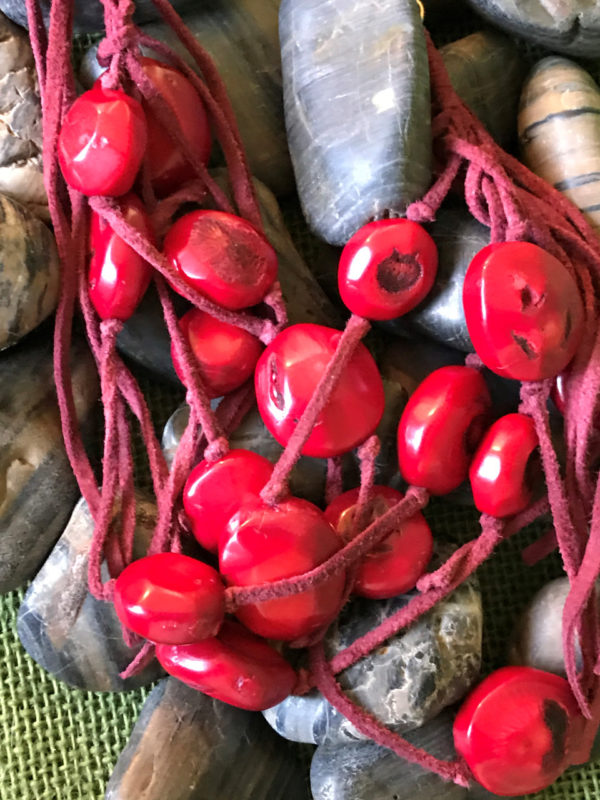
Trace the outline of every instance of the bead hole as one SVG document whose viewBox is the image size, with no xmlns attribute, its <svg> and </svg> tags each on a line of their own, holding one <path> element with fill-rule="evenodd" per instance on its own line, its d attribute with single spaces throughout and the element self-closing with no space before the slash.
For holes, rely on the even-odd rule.
<svg viewBox="0 0 600 800">
<path fill-rule="evenodd" d="M 407 290 L 420 280 L 423 270 L 416 253 L 402 253 L 394 248 L 388 257 L 378 263 L 376 276 L 378 285 L 385 291 L 391 294 L 396 294 Z"/>
</svg>

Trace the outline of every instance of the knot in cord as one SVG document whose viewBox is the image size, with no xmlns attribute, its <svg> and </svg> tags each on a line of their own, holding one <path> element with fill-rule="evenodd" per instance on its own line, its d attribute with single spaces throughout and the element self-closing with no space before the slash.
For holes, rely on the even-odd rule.
<svg viewBox="0 0 600 800">
<path fill-rule="evenodd" d="M 229 444 L 227 438 L 224 436 L 220 436 L 213 440 L 206 448 L 204 452 L 204 458 L 206 461 L 213 462 L 223 458 L 229 450 Z"/>
<path fill-rule="evenodd" d="M 406 219 L 419 223 L 435 221 L 436 209 L 423 199 L 418 201 L 414 202 L 407 208 L 406 215 Z"/>
</svg>

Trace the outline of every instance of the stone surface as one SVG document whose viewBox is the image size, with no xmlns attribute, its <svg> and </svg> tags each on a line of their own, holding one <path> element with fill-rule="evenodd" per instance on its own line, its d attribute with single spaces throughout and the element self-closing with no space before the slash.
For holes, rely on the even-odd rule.
<svg viewBox="0 0 600 800">
<path fill-rule="evenodd" d="M 161 672 L 158 662 L 154 661 L 139 675 L 124 681 L 119 676 L 138 652 L 139 647 L 130 649 L 124 643 L 120 624 L 112 604 L 96 600 L 88 591 L 88 556 L 94 525 L 86 503 L 80 499 L 61 537 L 27 591 L 18 613 L 17 630 L 21 643 L 30 656 L 43 668 L 60 680 L 72 686 L 93 691 L 118 691 L 136 688 L 155 679 Z M 152 502 L 138 502 L 136 536 L 138 548 L 135 557 L 144 555 L 155 523 L 156 509 Z M 102 580 L 107 580 L 109 576 L 105 566 Z"/>
<path fill-rule="evenodd" d="M 309 800 L 308 779 L 300 763 L 298 749 L 287 745 L 267 727 L 260 715 L 234 708 L 195 691 L 171 677 L 155 686 L 145 704 L 128 744 L 120 756 L 106 790 L 106 800 L 206 800 Z"/>
<path fill-rule="evenodd" d="M 384 4 L 376 0 L 283 0 L 280 11 L 280 29 L 286 125 L 299 195 L 310 227 L 328 243 L 343 245 L 359 227 L 374 218 L 401 215 L 409 203 L 422 195 L 429 185 L 431 152 L 428 66 L 424 36 L 417 3 L 412 0 L 392 0 Z"/>
<path fill-rule="evenodd" d="M 44 223 L 23 206 L 8 197 L 0 195 L 0 350 L 10 346 L 35 328 L 52 313 L 57 303 L 59 287 L 59 262 L 53 235 Z"/>
<path fill-rule="evenodd" d="M 473 582 L 468 582 L 408 630 L 392 638 L 383 646 L 340 674 L 337 679 L 350 696 L 395 731 L 405 731 L 422 725 L 465 694 L 478 675 L 481 657 L 482 614 L 480 593 Z M 348 742 L 363 738 L 354 727 L 317 692 L 313 692 L 303 697 L 291 696 L 278 705 L 264 712 L 265 718 L 279 734 L 294 741 L 321 744 L 325 742 Z M 356 599 L 346 606 L 338 621 L 332 625 L 325 640 L 327 653 L 330 658 L 407 603 L 409 595 L 403 595 L 386 601 L 371 601 Z"/>
<path fill-rule="evenodd" d="M 499 27 L 554 50 L 579 56 L 597 57 L 600 44 L 600 3 L 596 0 L 468 0 L 471 6 L 489 20 Z"/>
<path fill-rule="evenodd" d="M 47 326 L 14 348 L 0 354 L 0 493 L 0 592 L 7 592 L 20 586 L 35 573 L 65 526 L 79 493 L 64 447 L 53 379 L 52 338 L 51 330 Z M 83 344 L 77 342 L 72 349 L 72 375 L 77 413 L 84 430 L 93 428 L 98 394 L 98 380 L 94 362 Z"/>
</svg>

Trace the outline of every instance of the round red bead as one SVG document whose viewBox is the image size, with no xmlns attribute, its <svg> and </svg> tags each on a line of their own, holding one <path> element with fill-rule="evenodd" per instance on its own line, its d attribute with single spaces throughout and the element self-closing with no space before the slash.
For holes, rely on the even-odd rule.
<svg viewBox="0 0 600 800">
<path fill-rule="evenodd" d="M 282 702 L 293 690 L 297 677 L 293 669 L 275 649 L 234 622 L 225 621 L 218 636 L 188 645 L 157 645 L 156 650 L 157 659 L 167 672 L 193 688 L 221 701 L 251 711 L 261 711 Z"/>
<path fill-rule="evenodd" d="M 533 494 L 531 483 L 531 458 L 539 444 L 533 420 L 522 414 L 514 413 L 502 417 L 495 422 L 485 434 L 474 456 L 469 470 L 469 474 L 475 505 L 482 512 L 498 517 L 510 516 L 524 510 L 530 504 Z"/>
<path fill-rule="evenodd" d="M 164 241 L 164 252 L 182 278 L 191 286 L 215 302 L 230 310 L 237 310 L 255 305 L 261 301 L 277 277 L 277 255 L 267 240 L 247 221 L 234 215 L 219 211 L 207 210 L 197 210 L 184 215 L 170 229 Z"/>
<path fill-rule="evenodd" d="M 151 276 L 151 266 L 119 237 L 105 220 L 96 213 L 91 212 L 90 243 L 91 256 L 89 272 L 89 293 L 90 299 L 100 317 L 104 319 L 116 318 L 125 321 L 132 315 L 143 296 L 149 284 Z M 125 220 L 152 241 L 153 235 L 150 222 L 142 203 L 136 195 L 128 194 L 120 200 L 119 205 Z"/>
<path fill-rule="evenodd" d="M 454 740 L 457 751 L 466 761 L 477 781 L 487 790 L 501 796 L 519 796 L 542 790 L 558 778 L 570 763 L 569 750 L 573 720 L 577 713 L 577 707 L 566 680 L 553 674 L 526 667 L 506 667 L 498 670 L 486 678 L 467 698 L 456 716 L 454 727 Z"/>
<path fill-rule="evenodd" d="M 220 570 L 228 585 L 248 586 L 300 575 L 316 567 L 327 559 L 341 547 L 340 539 L 317 507 L 307 501 L 292 497 L 274 507 L 261 503 L 255 503 L 243 508 L 230 519 L 226 531 L 220 539 Z M 333 576 L 315 588 L 287 597 L 241 606 L 236 612 L 237 617 L 251 630 L 268 639 L 294 640 L 315 633 L 332 620 L 339 610 L 346 578 L 343 572 Z"/>
<path fill-rule="evenodd" d="M 432 288 L 436 276 L 438 261 L 437 247 L 429 234 L 417 223 L 404 219 L 391 219 L 372 222 L 359 229 L 344 247 L 339 261 L 338 282 L 341 299 L 351 312 L 373 320 L 388 320 L 405 314 L 421 302 Z"/>
<path fill-rule="evenodd" d="M 386 599 L 411 590 L 423 573 L 432 555 L 433 541 L 430 529 L 422 514 L 417 512 L 367 555 L 358 565 L 353 590 L 356 595 L 372 599 Z M 325 517 L 341 536 L 344 541 L 352 536 L 356 505 L 359 495 L 359 489 L 354 489 L 338 496 L 325 510 Z M 373 489 L 372 509 L 367 522 L 371 523 L 403 499 L 403 494 L 389 487 L 376 485 Z"/>
<path fill-rule="evenodd" d="M 467 476 L 471 458 L 485 430 L 491 406 L 491 399 L 483 378 L 477 370 L 468 367 L 448 366 L 434 371 L 420 384 L 409 400 L 400 419 L 397 446 L 400 470 L 403 477 L 408 483 L 428 489 L 432 494 L 443 495 L 458 487 Z"/>
<path fill-rule="evenodd" d="M 122 91 L 104 89 L 100 86 L 96 86 L 75 100 L 64 119 L 58 140 L 58 157 L 63 176 L 70 186 L 86 195 L 120 196 L 128 192 L 132 186 L 142 161 L 147 143 L 147 124 L 141 105 Z"/>
<path fill-rule="evenodd" d="M 481 359 L 488 368 L 502 376 L 522 381 L 540 380 L 553 377 L 563 370 L 574 356 L 583 330 L 583 305 L 576 283 L 567 270 L 558 260 L 541 248 L 528 242 L 506 242 L 493 244 L 482 249 L 473 259 L 466 273 L 463 289 L 463 303 L 467 325 L 472 342 Z"/>
<path fill-rule="evenodd" d="M 224 588 L 219 575 L 213 568 L 197 560 L 181 554 L 171 553 L 161 553 L 134 561 L 123 571 L 116 581 L 114 599 L 115 609 L 120 620 L 129 629 L 153 642 L 168 644 L 185 644 L 212 636 L 218 632 L 224 617 Z"/>
<path fill-rule="evenodd" d="M 281 445 L 287 444 L 337 346 L 341 333 L 335 329 L 313 324 L 297 324 L 282 331 L 265 350 L 258 362 L 255 374 L 255 384 L 258 408 L 266 427 Z M 385 404 L 383 384 L 375 362 L 365 346 L 359 343 L 302 451 L 304 455 L 318 457 L 332 457 L 349 451 L 373 433 L 381 419 Z"/>
<path fill-rule="evenodd" d="M 240 449 L 229 451 L 225 456 L 215 462 L 203 461 L 196 465 L 188 477 L 183 494 L 184 509 L 189 518 L 194 536 L 204 548 L 212 552 L 218 552 L 219 540 L 231 517 L 241 508 L 258 500 L 258 496 L 270 478 L 273 470 L 273 465 L 265 458 L 251 451 Z"/>
</svg>

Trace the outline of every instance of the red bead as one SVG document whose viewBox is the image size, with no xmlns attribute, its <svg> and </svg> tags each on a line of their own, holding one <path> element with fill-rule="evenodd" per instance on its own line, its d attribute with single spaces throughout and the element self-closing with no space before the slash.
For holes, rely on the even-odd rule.
<svg viewBox="0 0 600 800">
<path fill-rule="evenodd" d="M 58 140 L 58 158 L 64 178 L 70 186 L 86 195 L 121 196 L 130 190 L 140 167 L 147 143 L 147 124 L 141 105 L 122 91 L 108 90 L 96 86 L 75 100 L 64 119 Z"/>
<path fill-rule="evenodd" d="M 197 560 L 181 554 L 171 553 L 161 553 L 134 561 L 121 573 L 116 582 L 114 599 L 115 609 L 120 620 L 129 629 L 153 642 L 168 644 L 185 644 L 216 635 L 224 619 L 224 589 L 219 574 L 211 567 Z"/>
<path fill-rule="evenodd" d="M 292 497 L 274 507 L 261 503 L 255 503 L 243 508 L 231 518 L 220 542 L 220 571 L 228 585 L 247 586 L 299 575 L 320 565 L 341 547 L 340 539 L 318 508 L 307 501 Z M 315 588 L 292 596 L 241 606 L 235 613 L 247 628 L 266 638 L 285 640 L 293 640 L 313 634 L 329 623 L 338 613 L 345 584 L 345 572 L 333 576 Z"/>
<path fill-rule="evenodd" d="M 344 247 L 339 261 L 338 282 L 341 299 L 351 312 L 373 320 L 388 320 L 405 314 L 421 302 L 432 288 L 436 276 L 438 261 L 437 247 L 429 234 L 417 223 L 404 219 L 390 219 L 372 222 L 359 229 Z"/>
<path fill-rule="evenodd" d="M 286 329 L 275 338 L 263 353 L 256 367 L 255 384 L 258 408 L 266 427 L 281 445 L 287 444 L 319 381 L 337 346 L 341 333 L 335 329 L 313 324 L 297 324 Z M 374 432 L 382 416 L 385 402 L 383 384 L 375 362 L 365 346 L 361 342 L 356 349 L 302 451 L 304 455 L 318 457 L 331 457 L 350 451 Z"/>
<path fill-rule="evenodd" d="M 531 459 L 539 444 L 533 420 L 525 415 L 515 413 L 501 417 L 487 431 L 474 456 L 469 470 L 469 474 L 475 505 L 482 512 L 498 517 L 514 515 L 527 508 L 533 496 L 533 481 L 532 466 L 538 463 L 536 459 Z"/>
<path fill-rule="evenodd" d="M 188 645 L 157 645 L 156 658 L 168 673 L 195 689 L 228 704 L 251 711 L 261 711 L 282 702 L 292 691 L 296 682 L 296 672 L 275 649 L 234 622 L 225 621 L 218 636 Z"/>
<path fill-rule="evenodd" d="M 273 466 L 267 459 L 251 451 L 240 449 L 229 451 L 224 457 L 214 462 L 203 461 L 196 465 L 188 477 L 183 494 L 183 503 L 185 511 L 189 518 L 194 536 L 204 548 L 212 552 L 218 552 L 219 540 L 231 517 L 241 508 L 258 500 L 259 494 L 271 477 Z"/>
<path fill-rule="evenodd" d="M 89 271 L 89 294 L 92 304 L 102 319 L 116 318 L 125 321 L 132 315 L 143 296 L 149 284 L 151 276 L 151 266 L 119 237 L 104 219 L 92 210 L 90 230 L 90 249 L 92 253 Z M 136 195 L 130 194 L 120 200 L 119 205 L 125 220 L 152 241 L 153 235 L 150 222 L 142 203 Z"/>
<path fill-rule="evenodd" d="M 463 290 L 464 311 L 471 340 L 480 358 L 488 368 L 502 376 L 522 381 L 539 380 L 555 376 L 564 369 L 574 356 L 583 330 L 583 304 L 575 281 L 560 262 L 541 248 L 528 242 L 506 242 L 493 244 L 482 249 L 473 259 L 466 273 Z"/>
<path fill-rule="evenodd" d="M 209 122 L 203 103 L 195 88 L 182 73 L 170 66 L 150 58 L 145 57 L 140 60 L 145 73 L 169 108 L 174 119 L 179 125 L 181 132 L 189 147 L 205 165 L 208 161 L 211 149 L 211 138 Z M 143 105 L 147 120 L 148 130 L 147 160 L 151 182 L 154 189 L 160 197 L 172 192 L 195 176 L 183 152 L 151 110 L 145 101 Z"/>
<path fill-rule="evenodd" d="M 432 494 L 443 495 L 458 487 L 467 476 L 471 458 L 487 426 L 491 403 L 491 399 L 481 373 L 469 367 L 449 366 L 434 371 L 420 384 L 408 401 L 399 423 L 397 448 L 401 475 L 408 483 L 428 489 Z"/>
<path fill-rule="evenodd" d="M 411 590 L 424 572 L 432 556 L 433 541 L 430 529 L 422 514 L 417 512 L 367 555 L 358 565 L 353 590 L 356 595 L 372 599 L 387 599 Z M 325 510 L 325 517 L 345 541 L 352 537 L 356 505 L 359 495 L 359 488 L 339 495 Z M 389 487 L 375 485 L 371 510 L 367 523 L 371 523 L 403 499 L 403 494 Z"/>
<path fill-rule="evenodd" d="M 573 720 L 577 714 L 577 707 L 566 680 L 556 675 L 527 667 L 505 667 L 491 674 L 468 696 L 457 714 L 454 725 L 454 739 L 456 750 L 466 761 L 477 781 L 487 790 L 501 796 L 519 796 L 544 789 L 560 776 L 570 762 L 569 751 Z"/>
<path fill-rule="evenodd" d="M 234 215 L 219 211 L 199 210 L 184 215 L 170 229 L 165 239 L 164 250 L 166 256 L 185 281 L 204 295 L 227 309 L 237 310 L 251 306 L 261 302 L 277 277 L 277 255 L 267 240 L 247 221 Z"/>
<path fill-rule="evenodd" d="M 242 385 L 253 375 L 256 364 L 263 349 L 262 343 L 253 335 L 242 329 L 218 320 L 201 310 L 193 308 L 180 319 L 179 326 L 189 343 L 209 397 L 213 398 L 220 397 L 231 392 Z M 175 370 L 181 381 L 185 383 L 183 370 L 176 353 L 174 344 L 171 344 L 171 354 Z"/>
<path fill-rule="evenodd" d="M 566 407 L 567 398 L 568 370 L 567 370 L 557 375 L 553 383 L 551 394 L 551 398 L 559 412 L 564 415 Z"/>
</svg>

